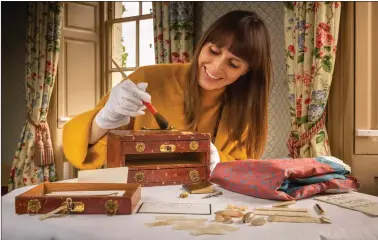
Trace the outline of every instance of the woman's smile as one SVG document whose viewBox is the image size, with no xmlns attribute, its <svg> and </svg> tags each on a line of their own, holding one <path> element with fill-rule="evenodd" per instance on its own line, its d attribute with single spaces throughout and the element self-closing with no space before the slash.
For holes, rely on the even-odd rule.
<svg viewBox="0 0 378 240">
<path fill-rule="evenodd" d="M 221 78 L 222 77 L 218 77 L 217 75 L 211 73 L 206 67 L 207 66 L 204 66 L 205 72 L 208 77 L 213 80 L 220 80 Z"/>
</svg>

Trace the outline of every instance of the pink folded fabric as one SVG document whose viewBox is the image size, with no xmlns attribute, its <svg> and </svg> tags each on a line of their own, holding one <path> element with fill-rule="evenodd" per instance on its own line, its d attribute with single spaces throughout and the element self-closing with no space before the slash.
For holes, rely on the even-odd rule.
<svg viewBox="0 0 378 240">
<path fill-rule="evenodd" d="M 285 159 L 253 160 L 245 160 L 230 162 L 226 162 L 217 164 L 210 177 L 209 181 L 220 186 L 225 189 L 247 195 L 260 198 L 276 200 L 290 200 L 307 198 L 316 194 L 321 193 L 328 189 L 349 190 L 357 190 L 359 186 L 357 179 L 345 176 L 350 173 L 343 165 L 330 160 L 326 157 L 317 157 L 315 158 Z"/>
</svg>

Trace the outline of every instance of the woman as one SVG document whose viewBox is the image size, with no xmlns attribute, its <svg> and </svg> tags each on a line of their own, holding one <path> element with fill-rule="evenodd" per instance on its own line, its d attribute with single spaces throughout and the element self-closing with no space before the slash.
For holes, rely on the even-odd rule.
<svg viewBox="0 0 378 240">
<path fill-rule="evenodd" d="M 94 109 L 77 116 L 65 124 L 63 132 L 63 145 L 65 156 L 76 168 L 83 169 L 99 168 L 103 165 L 106 158 L 106 132 L 110 129 L 139 129 L 143 126 L 158 127 L 151 113 L 145 114 L 145 108 L 141 101 L 151 101 L 156 108 L 175 128 L 203 132 L 212 133 L 211 156 L 211 161 L 216 163 L 219 158 L 221 162 L 254 158 L 259 158 L 263 152 L 267 138 L 268 106 L 271 72 L 270 43 L 268 32 L 263 22 L 255 13 L 247 11 L 232 11 L 220 18 L 209 28 L 200 41 L 192 60 L 191 64 L 163 64 L 141 67 L 111 90 L 110 94 L 106 95 Z"/>
</svg>

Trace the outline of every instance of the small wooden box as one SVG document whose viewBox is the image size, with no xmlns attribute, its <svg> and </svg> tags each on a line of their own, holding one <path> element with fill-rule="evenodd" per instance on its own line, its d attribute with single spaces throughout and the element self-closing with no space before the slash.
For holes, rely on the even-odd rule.
<svg viewBox="0 0 378 240">
<path fill-rule="evenodd" d="M 28 214 L 32 215 L 37 214 L 45 214 L 60 207 L 67 198 L 71 198 L 73 203 L 78 202 L 83 204 L 84 210 L 81 212 L 73 212 L 69 214 L 96 214 L 119 215 L 129 215 L 133 212 L 140 200 L 141 196 L 141 184 L 103 183 L 62 183 L 57 182 L 53 183 L 43 183 L 15 197 L 15 212 L 18 214 Z M 122 196 L 47 196 L 46 193 L 56 192 L 79 191 L 126 191 Z"/>
<path fill-rule="evenodd" d="M 173 130 L 113 130 L 108 132 L 107 155 L 107 168 L 129 166 L 128 183 L 139 183 L 143 186 L 152 186 L 169 185 L 186 184 L 208 179 L 210 172 L 210 134 L 204 133 L 179 131 Z"/>
</svg>

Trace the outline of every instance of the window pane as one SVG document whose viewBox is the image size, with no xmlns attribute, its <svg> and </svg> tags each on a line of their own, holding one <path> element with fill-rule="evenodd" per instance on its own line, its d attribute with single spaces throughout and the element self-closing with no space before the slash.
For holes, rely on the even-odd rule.
<svg viewBox="0 0 378 240">
<path fill-rule="evenodd" d="M 112 72 L 111 74 L 112 84 L 112 88 L 117 85 L 117 84 L 123 80 L 123 77 L 121 73 L 117 72 Z M 126 75 L 128 76 L 135 71 L 125 71 Z"/>
<path fill-rule="evenodd" d="M 119 66 L 124 67 L 136 67 L 136 21 L 131 21 L 133 22 L 117 23 L 113 25 L 113 47 L 112 56 Z M 115 68 L 114 63 L 111 68 Z"/>
<path fill-rule="evenodd" d="M 135 16 L 139 16 L 139 2 L 115 2 L 115 18 L 122 18 Z"/>
<path fill-rule="evenodd" d="M 151 14 L 152 12 L 152 2 L 142 2 L 142 13 L 143 15 L 147 14 Z"/>
<path fill-rule="evenodd" d="M 139 66 L 150 65 L 155 64 L 155 60 L 154 41 L 153 24 L 153 20 L 151 19 L 147 19 L 145 20 L 141 20 L 140 22 L 139 49 L 139 62 L 140 60 Z"/>
</svg>

